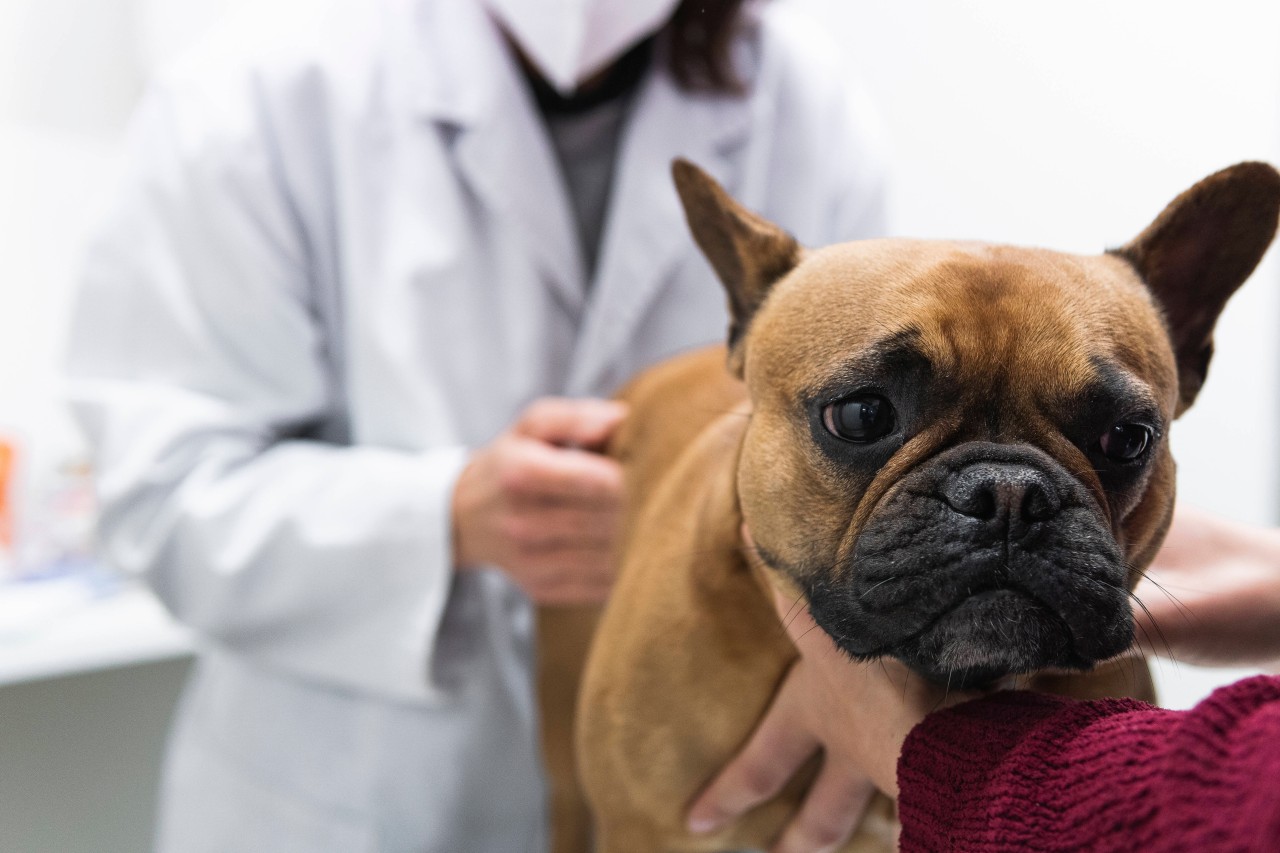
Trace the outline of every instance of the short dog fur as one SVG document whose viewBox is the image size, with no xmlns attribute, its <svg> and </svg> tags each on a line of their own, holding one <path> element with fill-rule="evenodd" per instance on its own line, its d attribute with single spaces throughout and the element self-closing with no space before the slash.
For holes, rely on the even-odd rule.
<svg viewBox="0 0 1280 853">
<path fill-rule="evenodd" d="M 769 600 L 772 588 L 803 596 L 816 622 L 854 659 L 894 656 L 926 679 L 977 688 L 1033 672 L 1033 687 L 1079 696 L 1152 694 L 1146 669 L 1106 662 L 1131 645 L 1130 590 L 1161 544 L 1174 504 L 1174 466 L 1166 437 L 1172 421 L 1192 404 L 1206 375 L 1217 314 L 1262 257 L 1276 230 L 1280 176 L 1267 164 L 1243 163 L 1212 175 L 1178 197 L 1130 244 L 1095 257 L 983 244 L 892 239 L 864 241 L 811 250 L 735 202 L 692 163 L 676 162 L 674 176 L 694 236 L 727 290 L 732 318 L 728 346 L 677 358 L 638 377 L 623 394 L 633 410 L 610 451 L 627 467 L 630 515 L 619 580 L 600 623 L 578 700 L 577 761 L 596 824 L 596 849 L 606 853 L 765 849 L 795 811 L 817 764 L 775 799 L 713 836 L 691 836 L 683 826 L 688 803 L 747 738 L 795 655 Z M 583 849 L 587 833 L 577 816 L 562 730 L 554 766 L 556 850 Z M 544 685 L 559 678 L 559 707 L 543 717 L 562 728 L 576 685 L 574 655 L 544 651 Z M 543 611 L 543 641 L 573 649 L 595 622 L 590 614 Z M 846 851 L 892 849 L 892 806 L 882 800 L 871 811 Z M 741 551 L 744 521 L 756 546 L 751 560 Z"/>
</svg>

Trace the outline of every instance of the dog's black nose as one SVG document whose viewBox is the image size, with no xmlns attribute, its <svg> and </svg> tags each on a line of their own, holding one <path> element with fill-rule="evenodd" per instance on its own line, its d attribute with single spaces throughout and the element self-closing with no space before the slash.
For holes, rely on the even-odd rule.
<svg viewBox="0 0 1280 853">
<path fill-rule="evenodd" d="M 1061 510 L 1061 501 L 1049 477 L 1036 469 L 1026 465 L 998 462 L 975 462 L 953 473 L 942 485 L 941 492 L 945 501 L 956 512 L 979 520 L 997 522 L 1004 526 L 1024 528 L 1034 522 L 1049 520 Z"/>
</svg>

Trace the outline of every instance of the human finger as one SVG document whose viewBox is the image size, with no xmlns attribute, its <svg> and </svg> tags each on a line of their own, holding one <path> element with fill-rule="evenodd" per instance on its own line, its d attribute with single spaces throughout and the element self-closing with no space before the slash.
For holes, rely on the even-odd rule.
<svg viewBox="0 0 1280 853">
<path fill-rule="evenodd" d="M 851 837 L 875 790 L 871 781 L 856 770 L 829 760 L 824 762 L 822 769 L 807 794 L 801 809 L 788 825 L 779 839 L 771 849 L 771 853 L 817 853 L 836 850 Z"/>
<path fill-rule="evenodd" d="M 518 553 L 512 568 L 522 571 L 538 582 L 549 583 L 580 578 L 603 578 L 612 579 L 615 573 L 615 554 L 611 541 L 588 541 L 559 546 L 523 549 Z"/>
<path fill-rule="evenodd" d="M 607 547 L 616 541 L 621 525 L 621 513 L 617 506 L 600 508 L 553 504 L 531 504 L 509 514 L 502 522 L 502 534 L 519 548 L 530 553 L 577 545 Z"/>
<path fill-rule="evenodd" d="M 577 581 L 548 587 L 530 595 L 530 599 L 541 605 L 568 605 L 599 604 L 606 601 L 612 589 L 612 583 L 601 581 Z"/>
<path fill-rule="evenodd" d="M 778 794 L 793 775 L 819 749 L 819 743 L 803 724 L 795 680 L 796 664 L 787 675 L 773 702 L 742 750 L 724 766 L 713 781 L 695 800 L 688 813 L 687 827 L 696 834 L 711 832 Z"/>
<path fill-rule="evenodd" d="M 600 506 L 611 506 L 621 502 L 623 487 L 622 467 L 614 460 L 591 452 L 557 447 L 534 440 L 520 440 L 512 450 L 512 457 L 501 473 L 503 491 L 514 501 L 556 499 Z"/>
<path fill-rule="evenodd" d="M 515 568 L 508 569 L 508 573 L 533 601 L 542 604 L 590 603 L 604 601 L 613 585 L 615 573 L 611 550 L 606 548 L 553 551 L 538 555 L 516 564 Z"/>
<path fill-rule="evenodd" d="M 626 404 L 617 401 L 588 398 L 558 398 L 550 397 L 537 400 L 525 409 L 515 424 L 515 433 L 556 445 L 597 449 L 602 448 L 627 413 Z"/>
</svg>

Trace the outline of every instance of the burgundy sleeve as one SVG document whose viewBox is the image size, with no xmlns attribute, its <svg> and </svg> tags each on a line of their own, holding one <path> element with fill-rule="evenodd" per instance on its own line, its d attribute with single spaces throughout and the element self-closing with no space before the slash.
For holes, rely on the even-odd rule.
<svg viewBox="0 0 1280 853">
<path fill-rule="evenodd" d="M 1280 851 L 1280 677 L 1258 676 L 1218 690 L 1191 711 L 1168 711 L 1132 700 L 1075 701 L 1024 692 L 1000 693 L 930 715 L 908 736 L 898 766 L 902 851 L 1133 851 Z"/>
</svg>

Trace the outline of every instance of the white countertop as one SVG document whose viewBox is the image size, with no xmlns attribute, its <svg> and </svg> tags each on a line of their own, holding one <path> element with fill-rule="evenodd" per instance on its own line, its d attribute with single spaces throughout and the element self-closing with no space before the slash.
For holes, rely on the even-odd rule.
<svg viewBox="0 0 1280 853">
<path fill-rule="evenodd" d="M 191 632 L 174 621 L 150 592 L 136 584 L 109 579 L 101 573 L 86 575 L 72 574 L 56 578 L 0 583 L 0 687 L 33 681 L 191 655 L 194 645 Z"/>
</svg>

